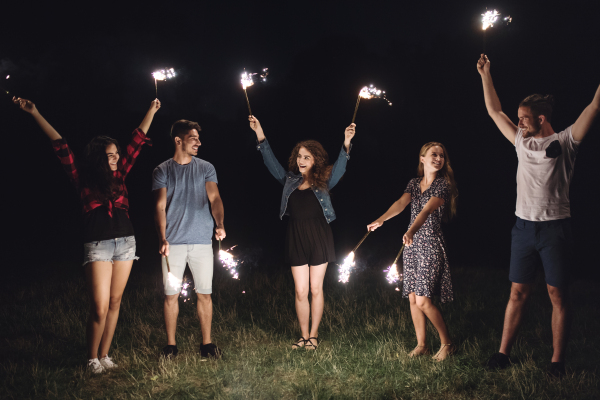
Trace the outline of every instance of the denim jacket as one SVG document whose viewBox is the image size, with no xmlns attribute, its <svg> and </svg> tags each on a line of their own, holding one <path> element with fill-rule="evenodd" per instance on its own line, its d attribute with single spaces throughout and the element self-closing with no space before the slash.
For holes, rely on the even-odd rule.
<svg viewBox="0 0 600 400">
<path fill-rule="evenodd" d="M 285 215 L 290 215 L 287 211 L 287 203 L 289 198 L 293 191 L 301 185 L 303 181 L 301 173 L 296 174 L 290 171 L 286 172 L 275 157 L 266 138 L 264 141 L 257 144 L 257 148 L 262 154 L 263 160 L 269 171 L 280 183 L 284 185 L 280 209 L 280 219 Z M 328 190 L 332 189 L 339 181 L 345 172 L 347 162 L 350 157 L 343 146 L 333 167 L 332 171 L 327 184 L 327 190 L 316 188 L 312 188 L 313 192 L 316 196 L 320 203 L 327 221 L 329 223 L 335 220 L 336 216 L 333 208 Z"/>
</svg>

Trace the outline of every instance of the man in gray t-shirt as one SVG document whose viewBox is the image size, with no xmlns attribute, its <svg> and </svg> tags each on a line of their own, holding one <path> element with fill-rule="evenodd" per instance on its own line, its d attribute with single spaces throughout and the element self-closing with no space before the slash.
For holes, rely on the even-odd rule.
<svg viewBox="0 0 600 400">
<path fill-rule="evenodd" d="M 163 350 L 164 356 L 176 356 L 178 351 L 175 337 L 179 307 L 178 298 L 181 291 L 184 272 L 187 263 L 192 273 L 198 299 L 197 308 L 200 321 L 203 341 L 199 351 L 203 357 L 220 357 L 222 351 L 211 342 L 213 257 L 212 242 L 212 232 L 216 222 L 215 237 L 218 241 L 224 239 L 226 235 L 223 223 L 224 211 L 218 188 L 215 168 L 208 162 L 195 157 L 201 144 L 199 138 L 200 126 L 195 122 L 180 119 L 173 124 L 171 132 L 175 147 L 175 157 L 162 163 L 154 170 L 152 189 L 156 200 L 155 218 L 159 239 L 159 252 L 162 256 L 163 283 L 165 292 L 164 313 L 168 344 Z"/>
<path fill-rule="evenodd" d="M 559 133 L 554 132 L 551 122 L 553 100 L 551 96 L 531 95 L 522 101 L 518 109 L 518 126 L 503 112 L 491 78 L 489 59 L 482 54 L 477 65 L 482 81 L 487 111 L 501 132 L 515 147 L 518 156 L 516 222 L 512 232 L 511 257 L 509 278 L 512 282 L 510 298 L 506 309 L 500 350 L 488 360 L 488 367 L 495 369 L 510 366 L 510 352 L 516 340 L 519 327 L 523 318 L 524 308 L 532 290 L 537 264 L 541 259 L 552 307 L 553 355 L 548 373 L 554 377 L 562 377 L 565 373 L 564 361 L 567 339 L 569 312 L 567 299 L 570 270 L 569 265 L 572 261 L 572 241 L 570 216 L 569 188 L 578 148 L 600 110 L 600 86 L 596 91 L 594 98 L 572 126 Z"/>
</svg>

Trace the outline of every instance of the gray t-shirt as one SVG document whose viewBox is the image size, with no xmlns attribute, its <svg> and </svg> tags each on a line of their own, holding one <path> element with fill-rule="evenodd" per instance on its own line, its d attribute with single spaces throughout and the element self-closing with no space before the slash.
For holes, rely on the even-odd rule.
<svg viewBox="0 0 600 400">
<path fill-rule="evenodd" d="M 580 142 L 574 140 L 571 132 L 572 125 L 563 131 L 546 137 L 537 139 L 532 137 L 524 138 L 522 129 L 518 129 L 515 140 L 515 146 L 519 161 L 517 173 L 517 191 L 516 214 L 520 218 L 531 221 L 545 221 L 562 219 L 570 217 L 569 187 L 573 173 L 576 155 Z"/>
<path fill-rule="evenodd" d="M 152 190 L 167 188 L 166 225 L 166 239 L 171 244 L 211 244 L 214 221 L 210 211 L 208 198 L 205 185 L 207 181 L 218 183 L 215 168 L 211 163 L 198 158 L 193 157 L 191 163 L 184 165 L 180 165 L 171 158 L 154 168 Z"/>
</svg>

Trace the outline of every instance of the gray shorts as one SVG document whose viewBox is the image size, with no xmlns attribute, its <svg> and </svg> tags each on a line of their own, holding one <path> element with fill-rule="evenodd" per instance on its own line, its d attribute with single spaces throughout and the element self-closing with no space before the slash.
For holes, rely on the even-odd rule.
<svg viewBox="0 0 600 400">
<path fill-rule="evenodd" d="M 84 260 L 83 265 L 85 266 L 87 263 L 101 261 L 126 261 L 140 259 L 135 255 L 136 251 L 136 242 L 134 236 L 129 236 L 113 239 L 84 243 Z"/>
<path fill-rule="evenodd" d="M 169 276 L 165 257 L 162 258 L 163 283 L 166 295 L 174 295 L 180 293 L 186 264 L 188 265 L 192 273 L 196 293 L 203 294 L 212 294 L 213 264 L 213 253 L 212 244 L 185 244 L 181 245 L 169 245 L 169 264 L 171 272 L 171 280 Z"/>
</svg>

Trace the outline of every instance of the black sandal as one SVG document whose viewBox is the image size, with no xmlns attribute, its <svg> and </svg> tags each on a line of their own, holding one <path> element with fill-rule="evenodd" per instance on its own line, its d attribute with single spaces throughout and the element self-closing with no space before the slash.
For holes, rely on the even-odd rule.
<svg viewBox="0 0 600 400">
<path fill-rule="evenodd" d="M 310 337 L 305 341 L 305 345 L 304 347 L 308 350 L 316 350 L 318 347 L 320 342 L 319 338 L 315 337 Z M 314 343 L 313 341 L 314 339 Z"/>
<path fill-rule="evenodd" d="M 306 346 L 306 342 L 309 341 L 304 338 L 305 337 L 300 337 L 297 342 L 296 342 L 292 344 L 292 348 L 293 350 L 302 348 Z"/>
</svg>

